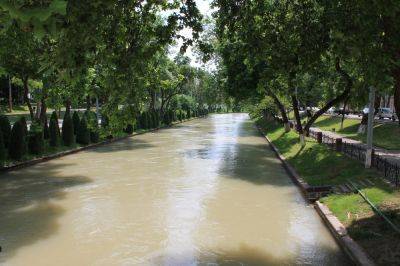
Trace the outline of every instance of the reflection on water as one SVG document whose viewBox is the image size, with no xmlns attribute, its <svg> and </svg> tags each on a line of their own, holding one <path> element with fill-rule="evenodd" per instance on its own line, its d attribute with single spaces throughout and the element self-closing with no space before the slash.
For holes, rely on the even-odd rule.
<svg viewBox="0 0 400 266">
<path fill-rule="evenodd" d="M 173 128 L 143 135 L 4 175 L 0 180 L 0 241 L 3 251 L 0 255 L 0 264 L 11 265 L 294 265 L 343 265 L 349 263 L 310 206 L 306 204 L 280 164 L 245 114 L 225 114 L 192 121 Z"/>
</svg>

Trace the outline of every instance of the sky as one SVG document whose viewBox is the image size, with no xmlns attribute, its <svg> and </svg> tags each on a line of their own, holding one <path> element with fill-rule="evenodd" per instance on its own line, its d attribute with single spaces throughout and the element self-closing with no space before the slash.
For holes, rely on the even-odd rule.
<svg viewBox="0 0 400 266">
<path fill-rule="evenodd" d="M 209 63 L 205 65 L 201 62 L 197 62 L 196 57 L 191 46 L 187 50 L 185 55 L 191 58 L 191 65 L 195 67 L 201 67 L 206 69 L 210 71 L 215 70 L 216 66 L 212 63 Z M 210 5 L 211 5 L 212 0 L 196 0 L 196 3 L 198 8 L 204 17 L 205 16 L 211 16 L 212 12 Z M 179 49 L 182 43 L 183 42 L 179 40 L 177 44 L 170 49 L 170 54 L 171 58 L 175 57 L 175 56 L 179 51 Z M 180 32 L 180 34 L 186 37 L 190 37 L 191 35 L 191 30 L 189 29 L 185 29 Z"/>
</svg>

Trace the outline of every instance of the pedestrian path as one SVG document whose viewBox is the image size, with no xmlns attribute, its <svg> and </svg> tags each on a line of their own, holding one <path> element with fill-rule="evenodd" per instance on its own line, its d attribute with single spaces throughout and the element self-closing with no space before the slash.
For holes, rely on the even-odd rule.
<svg viewBox="0 0 400 266">
<path fill-rule="evenodd" d="M 375 152 L 375 153 L 383 158 L 400 165 L 400 150 L 389 150 L 379 147 L 375 146 L 373 147 Z M 311 130 L 309 131 L 317 132 L 321 132 L 325 135 L 333 139 L 342 138 L 343 142 L 345 142 L 353 144 L 358 145 L 361 147 L 366 148 L 366 144 L 360 141 L 345 137 L 335 132 L 321 130 L 321 129 L 314 127 L 313 127 L 309 129 Z"/>
</svg>

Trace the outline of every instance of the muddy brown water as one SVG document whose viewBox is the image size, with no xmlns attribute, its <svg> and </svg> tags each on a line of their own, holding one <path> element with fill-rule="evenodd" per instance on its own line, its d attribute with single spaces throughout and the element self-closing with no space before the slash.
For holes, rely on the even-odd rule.
<svg viewBox="0 0 400 266">
<path fill-rule="evenodd" d="M 265 141 L 258 133 L 246 114 L 219 114 L 191 121 L 168 129 L 146 134 L 2 175 L 0 179 L 0 244 L 2 248 L 0 255 L 0 264 L 7 265 L 294 265 L 345 265 L 349 263 L 311 206 L 307 205 Z"/>
</svg>

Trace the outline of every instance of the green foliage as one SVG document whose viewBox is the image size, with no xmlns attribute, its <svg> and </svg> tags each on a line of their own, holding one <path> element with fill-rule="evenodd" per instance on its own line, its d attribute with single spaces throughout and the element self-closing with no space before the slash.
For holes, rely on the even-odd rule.
<svg viewBox="0 0 400 266">
<path fill-rule="evenodd" d="M 95 113 L 92 113 L 89 120 L 88 121 L 88 127 L 90 134 L 90 140 L 92 143 L 96 143 L 100 140 L 99 131 L 97 117 Z"/>
<path fill-rule="evenodd" d="M 28 135 L 28 148 L 30 153 L 36 155 L 38 155 L 42 153 L 44 149 L 44 143 L 43 128 L 40 124 L 35 122 L 31 126 Z"/>
<path fill-rule="evenodd" d="M 11 125 L 9 120 L 7 116 L 3 115 L 0 115 L 0 130 L 2 133 L 4 145 L 7 149 L 10 139 L 11 129 Z"/>
<path fill-rule="evenodd" d="M 87 122 L 86 116 L 83 116 L 80 122 L 79 129 L 78 133 L 76 137 L 76 141 L 80 144 L 84 145 L 88 145 L 90 142 L 90 133 Z"/>
<path fill-rule="evenodd" d="M 79 113 L 76 111 L 74 111 L 72 118 L 73 121 L 74 135 L 77 135 L 77 133 L 79 130 L 80 120 Z"/>
<path fill-rule="evenodd" d="M 21 122 L 22 121 L 18 121 L 14 123 L 14 124 L 11 131 L 9 147 L 8 146 L 9 157 L 14 160 L 21 160 L 25 154 L 26 152 L 26 139 L 24 129 L 24 127 Z"/>
<path fill-rule="evenodd" d="M 134 128 L 132 124 L 128 124 L 124 131 L 124 132 L 128 134 L 132 134 L 134 132 Z"/>
<path fill-rule="evenodd" d="M 62 136 L 63 144 L 67 146 L 71 146 L 75 143 L 74 128 L 73 121 L 71 117 L 69 112 L 66 112 L 64 116 L 63 122 L 62 125 Z"/>
<path fill-rule="evenodd" d="M 60 131 L 58 121 L 58 117 L 56 112 L 54 111 L 51 116 L 49 124 L 49 137 L 50 135 L 49 142 L 50 146 L 55 147 L 59 145 L 60 137 Z"/>
<path fill-rule="evenodd" d="M 48 124 L 47 115 L 45 115 L 45 117 L 43 127 L 43 135 L 45 140 L 46 140 L 50 139 L 50 132 Z"/>
<path fill-rule="evenodd" d="M 28 135 L 28 131 L 27 122 L 25 116 L 22 116 L 20 119 L 21 124 L 23 127 L 24 136 L 26 137 Z"/>
</svg>

